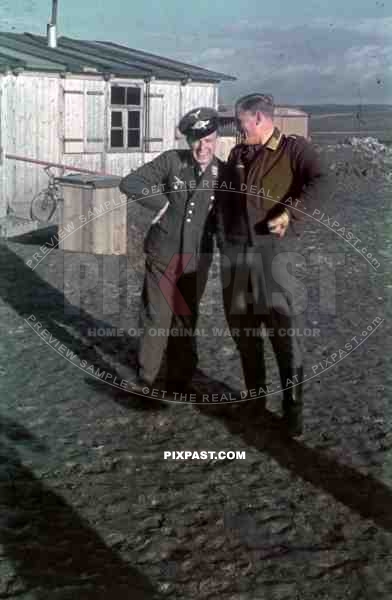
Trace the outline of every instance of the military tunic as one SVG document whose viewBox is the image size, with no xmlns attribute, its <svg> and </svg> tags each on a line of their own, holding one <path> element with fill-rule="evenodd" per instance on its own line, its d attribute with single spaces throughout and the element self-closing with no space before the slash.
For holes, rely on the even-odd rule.
<svg viewBox="0 0 392 600">
<path fill-rule="evenodd" d="M 146 269 L 142 295 L 141 325 L 145 332 L 140 340 L 138 356 L 139 376 L 151 385 L 158 377 L 174 381 L 179 385 L 190 381 L 198 360 L 196 339 L 193 333 L 197 322 L 199 302 L 206 286 L 214 249 L 215 217 L 215 192 L 222 163 L 216 156 L 202 173 L 190 150 L 171 150 L 161 154 L 154 160 L 126 176 L 120 183 L 120 190 L 128 196 L 138 200 L 142 206 L 158 212 L 145 238 Z"/>
</svg>

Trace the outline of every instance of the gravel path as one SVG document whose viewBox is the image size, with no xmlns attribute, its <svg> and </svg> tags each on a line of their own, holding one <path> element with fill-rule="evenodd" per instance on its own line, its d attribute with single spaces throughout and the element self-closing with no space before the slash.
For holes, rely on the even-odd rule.
<svg viewBox="0 0 392 600">
<path fill-rule="evenodd" d="M 268 396 L 269 415 L 257 423 L 247 418 L 245 403 L 234 407 L 166 403 L 132 397 L 90 375 L 89 366 L 120 375 L 133 372 L 135 341 L 127 331 L 136 325 L 143 264 L 139 249 L 142 232 L 134 229 L 132 264 L 123 257 L 98 257 L 52 251 L 33 272 L 26 264 L 42 245 L 38 233 L 0 243 L 0 597 L 26 600 L 109 599 L 291 600 L 390 599 L 392 590 L 392 438 L 391 377 L 387 365 L 391 349 L 389 317 L 392 282 L 389 272 L 392 220 L 390 203 L 391 185 L 378 172 L 364 175 L 361 160 L 348 147 L 327 150 L 336 192 L 321 211 L 362 240 L 356 250 L 324 224 L 308 218 L 302 237 L 293 241 L 293 248 L 300 253 L 295 274 L 303 286 L 307 327 L 320 329 L 320 336 L 307 337 L 305 435 L 297 441 L 286 439 L 280 427 L 279 395 Z M 230 337 L 200 336 L 200 386 L 220 394 L 242 388 L 239 360 Z M 216 260 L 201 309 L 199 328 L 224 327 Z M 246 451 L 246 460 L 163 460 L 165 450 L 223 450 Z M 331 356 L 351 340 L 355 350 L 327 370 Z M 32 316 L 60 343 L 56 348 L 37 335 Z M 92 328 L 117 327 L 118 337 L 93 337 Z M 356 251 L 364 246 L 381 264 L 376 268 Z M 277 381 L 276 367 L 269 351 L 270 385 Z M 60 344 L 77 355 L 76 359 L 61 356 Z M 86 370 L 75 367 L 84 359 Z"/>
</svg>

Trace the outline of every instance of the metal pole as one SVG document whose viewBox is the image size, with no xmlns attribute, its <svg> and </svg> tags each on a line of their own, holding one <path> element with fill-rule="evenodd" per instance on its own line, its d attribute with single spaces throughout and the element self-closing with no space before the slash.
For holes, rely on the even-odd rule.
<svg viewBox="0 0 392 600">
<path fill-rule="evenodd" d="M 70 166 L 64 164 L 51 162 L 25 157 L 9 154 L 5 154 L 4 157 L 6 159 L 25 162 L 38 165 L 55 167 L 60 169 L 64 169 L 68 171 L 72 171 L 90 174 L 99 175 L 104 175 L 115 176 L 105 172 L 94 171 L 78 167 Z"/>
<path fill-rule="evenodd" d="M 53 0 L 52 7 L 52 13 L 51 22 L 47 24 L 47 43 L 48 47 L 53 48 L 57 48 L 57 20 L 58 4 L 58 0 Z"/>
<path fill-rule="evenodd" d="M 53 0 L 52 7 L 52 15 L 51 24 L 53 25 L 57 25 L 58 7 L 58 0 Z"/>
</svg>

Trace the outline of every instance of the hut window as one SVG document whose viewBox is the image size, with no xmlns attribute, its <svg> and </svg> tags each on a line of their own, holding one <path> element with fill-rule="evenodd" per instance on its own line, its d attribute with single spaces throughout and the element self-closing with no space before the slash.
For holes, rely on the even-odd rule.
<svg viewBox="0 0 392 600">
<path fill-rule="evenodd" d="M 132 149 L 137 149 L 141 148 L 141 141 L 142 113 L 143 108 L 142 103 L 142 92 L 140 87 L 132 86 L 121 86 L 115 85 L 111 87 L 111 119 L 110 144 L 111 148 Z"/>
</svg>

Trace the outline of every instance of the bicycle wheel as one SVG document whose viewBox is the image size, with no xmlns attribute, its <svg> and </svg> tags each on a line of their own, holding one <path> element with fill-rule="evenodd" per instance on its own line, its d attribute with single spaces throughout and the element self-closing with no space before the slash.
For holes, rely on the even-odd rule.
<svg viewBox="0 0 392 600">
<path fill-rule="evenodd" d="M 30 215 L 32 220 L 34 220 L 45 223 L 49 221 L 53 215 L 55 211 L 57 204 L 54 194 L 47 190 L 44 190 L 40 192 L 33 198 L 30 209 Z"/>
</svg>

